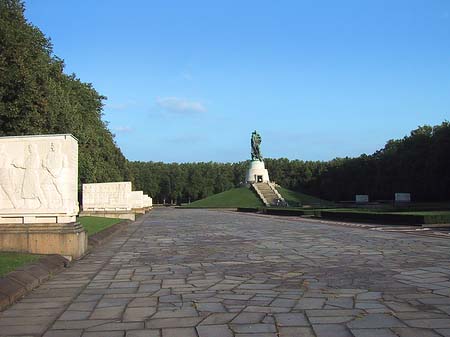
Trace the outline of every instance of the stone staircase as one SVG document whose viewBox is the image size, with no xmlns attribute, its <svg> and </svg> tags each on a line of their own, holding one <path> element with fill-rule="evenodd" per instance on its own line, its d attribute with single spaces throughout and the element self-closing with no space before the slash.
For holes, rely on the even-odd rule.
<svg viewBox="0 0 450 337">
<path fill-rule="evenodd" d="M 252 184 L 253 189 L 255 190 L 258 195 L 265 205 L 266 206 L 270 206 L 277 205 L 277 201 L 280 200 L 284 202 L 284 199 L 276 189 L 274 184 L 265 182 L 266 183 L 256 183 Z"/>
</svg>

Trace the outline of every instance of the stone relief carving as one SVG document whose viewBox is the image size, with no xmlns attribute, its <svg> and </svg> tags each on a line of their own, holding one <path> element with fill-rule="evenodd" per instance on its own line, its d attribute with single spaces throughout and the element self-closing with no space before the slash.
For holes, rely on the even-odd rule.
<svg viewBox="0 0 450 337">
<path fill-rule="evenodd" d="M 71 201 L 64 197 L 67 193 L 67 184 L 65 184 L 69 175 L 68 159 L 66 155 L 61 152 L 61 144 L 56 144 L 52 142 L 50 146 L 50 149 L 44 162 L 43 161 L 43 166 L 46 170 L 44 185 L 44 192 L 47 196 L 47 200 L 51 200 L 55 190 L 58 199 L 58 203 L 53 203 L 53 207 L 59 207 L 68 208 L 67 202 Z"/>
<path fill-rule="evenodd" d="M 130 207 L 131 182 L 115 182 L 111 183 L 99 183 L 83 184 L 83 209 L 102 208 L 125 208 L 129 209 Z"/>
<path fill-rule="evenodd" d="M 29 201 L 37 199 L 39 202 L 39 208 L 48 208 L 48 203 L 41 186 L 41 170 L 43 170 L 42 164 L 36 144 L 28 144 L 26 148 L 25 160 L 21 163 L 17 161 L 13 162 L 13 166 L 19 169 L 23 169 L 24 171 L 22 182 L 15 180 L 13 184 L 21 186 L 21 193 L 20 195 L 24 203 L 25 208 L 33 208 L 33 204 Z"/>
<path fill-rule="evenodd" d="M 77 141 L 71 135 L 59 135 L 55 136 L 0 137 L 0 214 L 22 214 L 32 213 L 43 214 L 53 213 L 74 214 L 78 213 L 77 192 L 77 177 L 78 163 L 73 161 L 78 157 Z M 68 154 L 73 160 L 69 160 Z"/>
<path fill-rule="evenodd" d="M 12 179 L 12 162 L 9 155 L 5 150 L 5 145 L 0 143 L 0 187 L 11 203 L 14 208 L 19 208 L 20 206 L 15 194 L 15 191 Z"/>
</svg>

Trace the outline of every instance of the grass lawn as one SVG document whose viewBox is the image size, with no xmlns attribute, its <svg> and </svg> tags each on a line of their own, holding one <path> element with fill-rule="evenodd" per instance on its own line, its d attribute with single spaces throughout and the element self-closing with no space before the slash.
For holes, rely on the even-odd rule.
<svg viewBox="0 0 450 337">
<path fill-rule="evenodd" d="M 189 205 L 185 205 L 185 207 L 199 208 L 235 208 L 242 207 L 249 208 L 260 207 L 264 206 L 263 204 L 257 196 L 253 191 L 245 187 L 238 188 L 234 188 L 224 192 L 213 195 L 204 199 L 199 200 L 191 203 Z"/>
<path fill-rule="evenodd" d="M 79 217 L 78 221 L 80 222 L 87 231 L 88 232 L 88 236 L 90 236 L 109 227 L 122 221 L 122 219 L 111 218 L 97 217 L 85 216 L 83 217 Z"/>
<path fill-rule="evenodd" d="M 314 205 L 329 206 L 333 204 L 332 202 L 321 199 L 308 195 L 281 187 L 277 187 L 277 189 L 289 205 L 295 206 L 298 205 Z"/>
<path fill-rule="evenodd" d="M 400 210 L 396 211 L 395 209 L 389 208 L 370 209 L 364 208 L 336 208 L 330 209 L 332 208 L 327 208 L 322 211 L 345 212 L 357 213 L 372 214 L 396 214 L 407 215 L 430 216 L 450 216 L 450 211 L 437 211 L 419 210 L 413 211 L 415 210 Z"/>
<path fill-rule="evenodd" d="M 320 216 L 324 218 L 361 221 L 366 221 L 380 223 L 415 224 L 450 224 L 450 211 L 439 211 L 415 210 L 394 211 L 391 209 L 369 209 L 347 208 L 342 208 L 340 209 L 324 209 L 320 210 Z"/>
<path fill-rule="evenodd" d="M 22 253 L 16 253 L 2 252 L 0 255 L 0 277 L 16 269 L 17 268 L 29 263 L 33 262 L 39 259 L 41 255 Z"/>
</svg>

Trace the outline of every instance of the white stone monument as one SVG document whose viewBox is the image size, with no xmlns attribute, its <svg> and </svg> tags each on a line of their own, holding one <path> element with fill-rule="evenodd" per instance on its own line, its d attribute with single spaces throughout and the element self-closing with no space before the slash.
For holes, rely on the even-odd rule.
<svg viewBox="0 0 450 337">
<path fill-rule="evenodd" d="M 132 191 L 131 194 L 131 203 L 133 212 L 134 212 L 138 214 L 143 214 L 145 213 L 144 204 L 144 196 L 143 191 Z"/>
<path fill-rule="evenodd" d="M 78 168 L 78 142 L 71 134 L 64 135 L 40 135 L 32 136 L 0 137 L 0 250 L 26 252 L 46 254 L 59 254 L 76 258 L 84 254 L 87 247 L 87 234 L 80 224 L 76 223 L 76 218 L 79 210 L 77 198 Z"/>
<path fill-rule="evenodd" d="M 111 182 L 107 183 L 95 183 L 83 184 L 82 207 L 83 210 L 80 215 L 85 216 L 94 216 L 135 220 L 135 215 L 132 211 L 132 200 L 131 196 L 132 190 L 132 186 L 131 182 Z"/>
<path fill-rule="evenodd" d="M 411 202 L 411 194 L 409 193 L 395 193 L 395 202 L 403 203 L 407 203 Z"/>
<path fill-rule="evenodd" d="M 268 171 L 265 167 L 264 162 L 262 161 L 256 160 L 252 160 L 250 163 L 249 168 L 247 171 L 246 178 L 246 182 L 249 183 L 253 183 L 270 182 Z"/>
<path fill-rule="evenodd" d="M 355 195 L 355 202 L 358 203 L 368 203 L 369 201 L 369 195 Z"/>
<path fill-rule="evenodd" d="M 143 195 L 144 199 L 144 207 L 147 211 L 151 209 L 152 207 L 152 198 L 150 197 L 146 194 Z"/>
</svg>

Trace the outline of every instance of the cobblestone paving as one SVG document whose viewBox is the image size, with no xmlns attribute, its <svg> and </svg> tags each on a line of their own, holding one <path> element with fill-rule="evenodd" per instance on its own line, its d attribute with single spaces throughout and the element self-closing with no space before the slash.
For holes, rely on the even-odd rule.
<svg viewBox="0 0 450 337">
<path fill-rule="evenodd" d="M 91 254 L 33 292 L 0 315 L 0 336 L 89 337 L 355 337 L 421 337 L 450 336 L 450 241 L 446 239 L 315 223 L 217 211 L 157 209 L 130 226 L 126 232 L 94 250 Z"/>
</svg>

